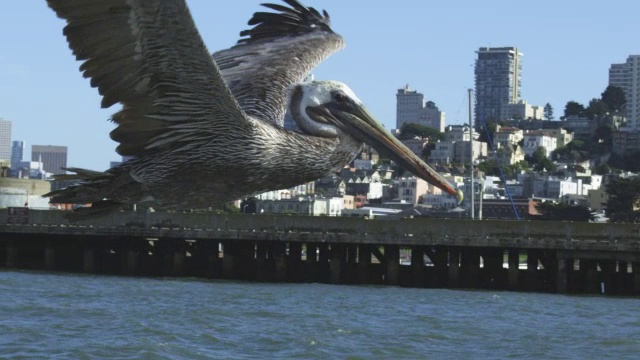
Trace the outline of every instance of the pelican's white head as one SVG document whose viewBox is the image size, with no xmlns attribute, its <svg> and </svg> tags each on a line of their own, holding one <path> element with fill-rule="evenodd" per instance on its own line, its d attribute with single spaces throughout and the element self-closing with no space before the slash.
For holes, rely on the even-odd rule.
<svg viewBox="0 0 640 360">
<path fill-rule="evenodd" d="M 366 109 L 362 103 L 349 87 L 342 83 L 334 81 L 315 81 L 293 85 L 290 94 L 290 110 L 294 119 L 302 131 L 309 135 L 328 138 L 347 136 L 356 141 L 365 143 L 371 146 L 381 154 L 396 162 L 411 172 L 461 200 L 460 194 L 451 184 L 416 155 L 384 128 Z"/>
</svg>

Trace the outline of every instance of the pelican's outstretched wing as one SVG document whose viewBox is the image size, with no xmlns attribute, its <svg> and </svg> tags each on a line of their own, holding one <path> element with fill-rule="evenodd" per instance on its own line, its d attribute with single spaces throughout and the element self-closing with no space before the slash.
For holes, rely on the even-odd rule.
<svg viewBox="0 0 640 360">
<path fill-rule="evenodd" d="M 190 146 L 194 140 L 207 137 L 214 132 L 227 131 L 231 128 L 248 126 L 245 116 L 221 76 L 218 68 L 212 59 L 199 34 L 184 0 L 47 0 L 48 4 L 59 16 L 67 21 L 64 33 L 77 60 L 84 61 L 80 68 L 86 78 L 91 78 L 91 86 L 97 87 L 102 97 L 102 107 L 109 107 L 117 103 L 123 104 L 123 109 L 112 117 L 118 125 L 111 133 L 112 138 L 120 143 L 117 150 L 121 155 L 137 155 L 147 150 L 166 146 Z"/>
<path fill-rule="evenodd" d="M 243 37 L 235 47 L 212 54 L 225 80 L 242 108 L 247 114 L 282 126 L 287 103 L 287 90 L 290 85 L 301 81 L 321 62 L 331 55 L 344 47 L 343 38 L 331 30 L 329 14 L 325 10 L 322 14 L 312 7 L 305 7 L 296 0 L 284 0 L 290 7 L 273 4 L 262 5 L 277 12 L 256 12 L 248 23 L 254 27 L 239 34 Z"/>
</svg>

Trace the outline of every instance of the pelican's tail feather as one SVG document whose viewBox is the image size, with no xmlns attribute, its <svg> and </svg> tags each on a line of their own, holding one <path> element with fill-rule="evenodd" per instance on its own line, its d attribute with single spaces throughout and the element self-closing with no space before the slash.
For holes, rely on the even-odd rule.
<svg viewBox="0 0 640 360">
<path fill-rule="evenodd" d="M 124 203 L 111 199 L 111 195 L 117 190 L 117 176 L 108 172 L 99 172 L 85 169 L 75 168 L 66 168 L 64 169 L 75 173 L 73 174 L 62 174 L 53 176 L 55 180 L 73 180 L 77 182 L 62 189 L 52 191 L 42 196 L 50 198 L 50 203 L 55 204 L 64 204 L 87 205 L 91 204 L 91 206 L 78 207 L 74 209 L 74 215 L 81 217 L 106 214 L 121 207 Z"/>
</svg>

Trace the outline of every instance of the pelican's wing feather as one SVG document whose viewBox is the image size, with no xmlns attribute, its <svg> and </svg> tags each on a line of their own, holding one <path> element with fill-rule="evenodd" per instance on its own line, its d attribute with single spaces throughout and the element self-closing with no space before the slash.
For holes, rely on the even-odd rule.
<svg viewBox="0 0 640 360">
<path fill-rule="evenodd" d="M 239 104 L 248 115 L 282 126 L 287 104 L 287 90 L 291 84 L 303 81 L 317 65 L 331 55 L 344 47 L 344 39 L 331 29 L 329 16 L 326 12 L 320 13 L 316 9 L 302 5 L 296 0 L 284 0 L 289 6 L 274 4 L 262 4 L 266 7 L 277 12 L 256 12 L 248 22 L 253 28 L 240 32 L 241 38 L 236 46 L 214 53 L 213 57 L 220 68 L 224 78 Z"/>
<path fill-rule="evenodd" d="M 102 107 L 109 107 L 120 102 L 124 107 L 111 118 L 118 126 L 111 132 L 111 137 L 120 143 L 117 150 L 122 155 L 138 155 L 146 151 L 167 146 L 180 146 L 198 139 L 204 139 L 213 132 L 228 131 L 232 128 L 250 126 L 244 114 L 224 81 L 216 64 L 212 59 L 199 34 L 184 0 L 47 0 L 48 4 L 67 24 L 63 31 L 77 60 L 83 61 L 80 68 L 84 76 L 91 79 L 91 86 L 97 87 L 102 97 Z"/>
</svg>

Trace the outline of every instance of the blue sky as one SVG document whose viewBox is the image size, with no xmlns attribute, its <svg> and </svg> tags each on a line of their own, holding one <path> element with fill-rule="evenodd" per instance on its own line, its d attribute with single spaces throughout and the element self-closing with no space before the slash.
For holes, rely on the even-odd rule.
<svg viewBox="0 0 640 360">
<path fill-rule="evenodd" d="M 446 113 L 447 125 L 467 122 L 467 89 L 473 86 L 473 66 L 476 50 L 482 46 L 517 46 L 524 53 L 522 91 L 523 98 L 535 105 L 552 104 L 558 118 L 568 100 L 584 103 L 600 95 L 607 85 L 609 64 L 624 62 L 629 54 L 640 54 L 640 23 L 637 17 L 640 12 L 640 2 L 630 0 L 592 1 L 557 1 L 516 2 L 504 0 L 460 0 L 438 1 L 410 0 L 384 1 L 358 0 L 329 1 L 307 0 L 306 5 L 325 9 L 331 14 L 334 30 L 345 37 L 348 47 L 323 63 L 314 73 L 317 79 L 339 80 L 348 84 L 379 120 L 389 128 L 395 125 L 395 92 L 407 83 L 433 101 Z M 64 23 L 49 10 L 44 0 L 4 1 L 0 20 L 0 117 L 13 122 L 13 140 L 25 140 L 29 149 L 32 144 L 68 145 L 69 149 L 68 165 L 100 170 L 107 169 L 110 160 L 120 160 L 107 133 L 114 127 L 107 119 L 120 108 L 99 109 L 100 96 L 81 75 L 62 34 Z M 264 0 L 187 0 L 205 42 L 212 52 L 233 45 L 252 14 Z"/>
</svg>

